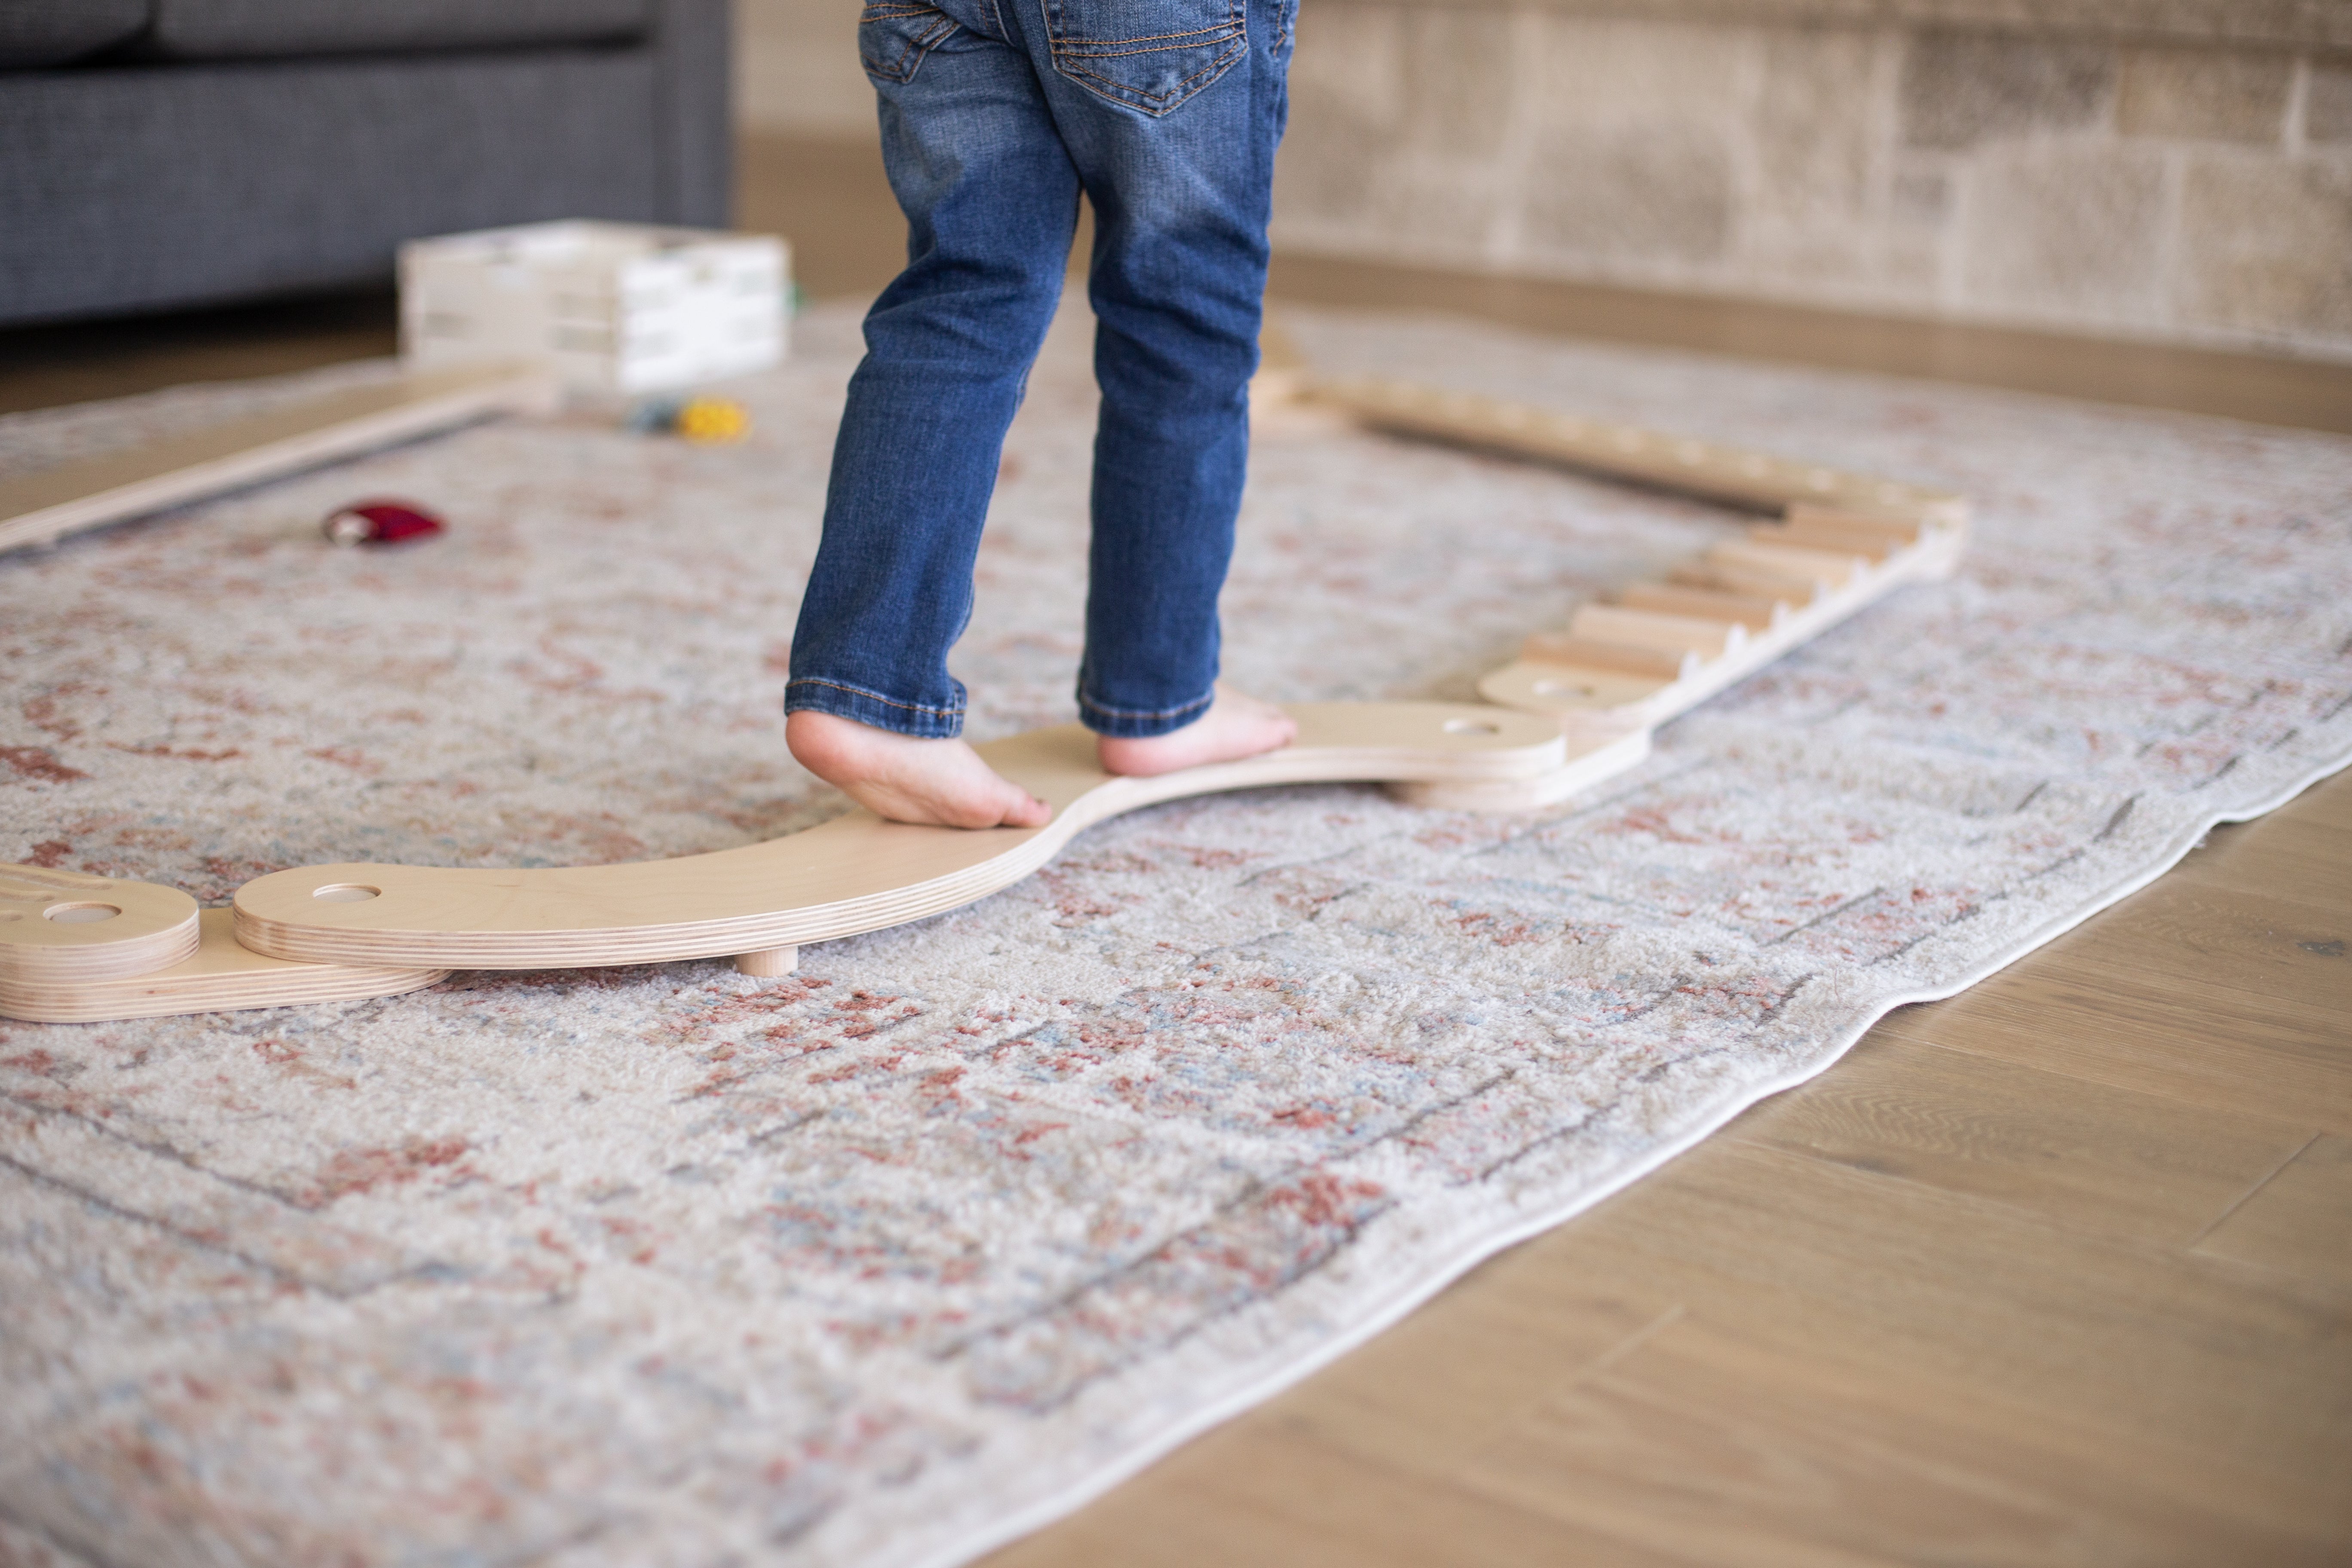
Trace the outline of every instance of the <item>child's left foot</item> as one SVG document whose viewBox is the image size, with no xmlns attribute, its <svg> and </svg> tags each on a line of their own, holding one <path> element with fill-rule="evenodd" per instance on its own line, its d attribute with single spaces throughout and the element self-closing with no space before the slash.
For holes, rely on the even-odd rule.
<svg viewBox="0 0 2352 1568">
<path fill-rule="evenodd" d="M 1297 738 L 1297 722 L 1278 706 L 1220 688 L 1208 711 L 1190 725 L 1164 735 L 1142 738 L 1097 737 L 1098 760 L 1108 773 L 1135 776 L 1152 776 L 1207 763 L 1241 760 L 1286 746 Z"/>
</svg>

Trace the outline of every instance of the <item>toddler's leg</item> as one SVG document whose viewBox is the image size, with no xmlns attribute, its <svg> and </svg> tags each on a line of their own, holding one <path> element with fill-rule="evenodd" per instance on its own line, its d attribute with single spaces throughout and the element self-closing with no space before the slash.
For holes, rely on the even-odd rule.
<svg viewBox="0 0 2352 1568">
<path fill-rule="evenodd" d="M 1256 366 L 1275 153 L 1284 124 L 1292 0 L 1066 0 L 1048 9 L 1055 113 L 1096 211 L 1089 295 L 1098 321 L 1095 364 L 1102 396 L 1096 451 L 1087 651 L 1077 692 L 1084 720 L 1103 737 L 1102 758 L 1115 771 L 1146 773 L 1255 753 L 1287 742 L 1296 730 L 1279 710 L 1215 689 L 1221 641 L 1216 603 L 1230 560 L 1248 451 L 1247 384 Z M 1139 49 L 1170 39 L 1164 58 Z"/>
<path fill-rule="evenodd" d="M 877 300 L 865 324 L 868 353 L 853 378 L 835 455 L 822 541 L 794 635 L 786 701 L 789 745 L 803 764 L 885 816 L 972 826 L 1042 823 L 1046 808 L 993 773 L 960 739 L 966 691 L 946 670 L 946 655 L 970 616 L 973 564 L 1007 427 L 1059 297 L 1080 188 L 1028 57 L 999 33 L 992 0 L 952 0 L 943 8 L 919 3 L 868 6 L 860 48 L 878 92 L 886 165 L 909 224 L 909 266 Z"/>
</svg>

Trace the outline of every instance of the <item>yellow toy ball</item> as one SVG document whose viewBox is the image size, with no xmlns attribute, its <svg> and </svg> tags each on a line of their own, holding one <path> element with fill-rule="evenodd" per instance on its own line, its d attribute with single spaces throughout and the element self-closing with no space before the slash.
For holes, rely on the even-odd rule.
<svg viewBox="0 0 2352 1568">
<path fill-rule="evenodd" d="M 722 444 L 742 439 L 751 428 L 748 410 L 740 403 L 722 398 L 695 397 L 679 405 L 674 419 L 674 430 L 687 440 L 703 444 Z"/>
</svg>

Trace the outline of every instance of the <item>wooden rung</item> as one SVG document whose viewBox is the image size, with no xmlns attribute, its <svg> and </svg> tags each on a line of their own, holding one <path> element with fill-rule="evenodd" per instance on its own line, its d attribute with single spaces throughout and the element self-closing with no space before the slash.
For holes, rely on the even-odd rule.
<svg viewBox="0 0 2352 1568">
<path fill-rule="evenodd" d="M 1750 540 L 1778 547 L 1803 549 L 1848 557 L 1859 556 L 1877 564 L 1896 553 L 1902 546 L 1882 536 L 1859 536 L 1811 525 L 1803 527 L 1786 524 L 1752 524 L 1748 531 Z"/>
<path fill-rule="evenodd" d="M 1746 642 L 1746 628 L 1738 622 L 1664 613 L 1634 607 L 1593 604 L 1580 607 L 1570 621 L 1570 635 L 1592 641 L 1656 648 L 1672 652 L 1688 652 L 1705 659 L 1716 659 L 1738 649 Z"/>
<path fill-rule="evenodd" d="M 1670 584 L 1694 588 L 1761 597 L 1798 609 L 1811 605 L 1823 591 L 1824 585 L 1812 579 L 1764 570 L 1704 562 L 1692 562 L 1675 566 L 1667 574 Z"/>
<path fill-rule="evenodd" d="M 1620 602 L 1629 606 L 1673 615 L 1737 622 L 1754 633 L 1769 629 L 1787 615 L 1786 602 L 1766 595 L 1735 593 L 1712 588 L 1656 584 L 1636 584 L 1620 594 Z"/>
<path fill-rule="evenodd" d="M 1522 645 L 1521 656 L 1526 661 L 1676 680 L 1698 664 L 1695 656 L 1663 649 L 1595 640 L 1562 633 L 1532 633 Z"/>
<path fill-rule="evenodd" d="M 1823 582 L 1834 590 L 1848 587 L 1857 579 L 1865 563 L 1853 555 L 1749 540 L 1726 542 L 1710 548 L 1705 559 L 1731 567 L 1758 568 L 1781 575 Z"/>
<path fill-rule="evenodd" d="M 1817 529 L 1860 536 L 1884 538 L 1904 547 L 1918 544 L 1927 527 L 1918 520 L 1883 517 L 1804 501 L 1795 501 L 1785 509 L 1783 521 L 1792 528 Z"/>
</svg>

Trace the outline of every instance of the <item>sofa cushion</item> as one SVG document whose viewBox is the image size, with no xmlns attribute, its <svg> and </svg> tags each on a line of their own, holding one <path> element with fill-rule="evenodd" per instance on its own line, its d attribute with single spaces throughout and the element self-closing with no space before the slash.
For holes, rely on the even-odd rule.
<svg viewBox="0 0 2352 1568">
<path fill-rule="evenodd" d="M 0 92 L 0 321 L 58 320 L 391 281 L 396 245 L 425 236 L 574 216 L 674 222 L 660 171 L 663 100 L 653 51 L 561 48 L 438 53 L 424 57 L 184 64 L 166 68 L 23 72 Z"/>
<path fill-rule="evenodd" d="M 0 69 L 37 68 L 63 63 L 129 38 L 145 28 L 152 12 L 151 0 L 0 0 Z"/>
<path fill-rule="evenodd" d="M 154 24 L 141 51 L 153 58 L 182 59 L 250 59 L 315 56 L 455 50 L 506 46 L 591 43 L 644 37 L 650 27 L 653 0 L 153 0 Z"/>
</svg>

